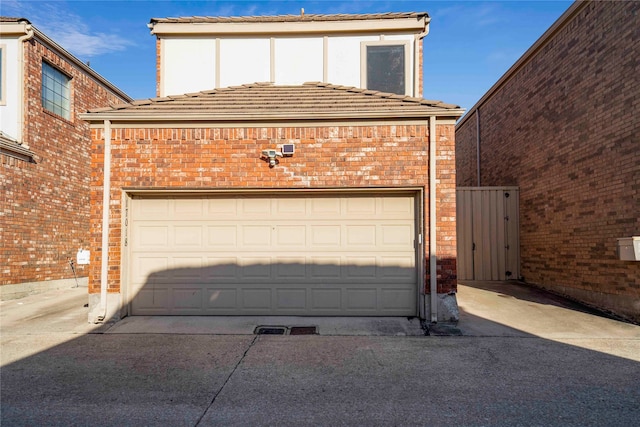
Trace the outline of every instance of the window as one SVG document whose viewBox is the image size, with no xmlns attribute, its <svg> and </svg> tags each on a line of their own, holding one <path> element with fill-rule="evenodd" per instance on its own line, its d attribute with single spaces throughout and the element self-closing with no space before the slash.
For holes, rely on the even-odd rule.
<svg viewBox="0 0 640 427">
<path fill-rule="evenodd" d="M 42 66 L 42 104 L 45 109 L 68 120 L 70 119 L 70 78 L 47 63 L 43 61 Z"/>
<path fill-rule="evenodd" d="M 409 78 L 410 74 L 408 51 L 409 44 L 401 42 L 362 42 L 363 56 L 362 79 L 365 86 L 368 89 L 405 95 L 406 94 L 411 94 L 411 87 Z"/>
</svg>

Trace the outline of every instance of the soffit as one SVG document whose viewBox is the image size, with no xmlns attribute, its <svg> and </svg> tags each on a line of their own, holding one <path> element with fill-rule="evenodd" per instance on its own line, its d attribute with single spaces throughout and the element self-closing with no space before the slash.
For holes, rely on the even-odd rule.
<svg viewBox="0 0 640 427">
<path fill-rule="evenodd" d="M 81 117 L 89 121 L 111 120 L 122 121 L 168 121 L 183 120 L 216 121 L 310 120 L 347 119 L 424 118 L 432 116 L 460 117 L 464 111 L 457 105 L 370 90 L 314 82 L 301 85 L 276 85 L 269 83 L 256 83 L 183 95 L 141 100 L 99 109 L 93 109 Z"/>
</svg>

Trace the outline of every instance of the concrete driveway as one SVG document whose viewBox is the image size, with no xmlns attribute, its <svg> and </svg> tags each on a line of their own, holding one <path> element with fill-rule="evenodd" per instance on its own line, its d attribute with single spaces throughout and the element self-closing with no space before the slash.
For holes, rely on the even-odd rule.
<svg viewBox="0 0 640 427">
<path fill-rule="evenodd" d="M 457 328 L 433 327 L 429 337 L 416 332 L 414 321 L 398 319 L 385 323 L 383 319 L 335 319 L 319 326 L 320 335 L 283 336 L 253 335 L 254 323 L 246 321 L 211 329 L 211 319 L 129 319 L 110 327 L 87 324 L 86 288 L 73 288 L 0 303 L 0 425 L 28 425 L 175 425 L 179 426 L 240 425 L 448 425 L 490 426 L 537 425 L 545 426 L 636 425 L 640 415 L 640 327 L 602 317 L 559 298 L 517 284 L 471 283 L 458 287 L 461 318 Z M 300 323 L 302 318 L 276 320 L 287 324 Z"/>
</svg>

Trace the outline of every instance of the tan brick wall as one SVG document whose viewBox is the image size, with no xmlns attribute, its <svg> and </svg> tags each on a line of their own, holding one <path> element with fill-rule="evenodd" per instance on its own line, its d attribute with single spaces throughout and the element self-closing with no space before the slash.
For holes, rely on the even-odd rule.
<svg viewBox="0 0 640 427">
<path fill-rule="evenodd" d="M 516 185 L 520 187 L 522 274 L 527 282 L 551 289 L 640 321 L 640 263 L 617 260 L 616 238 L 640 235 L 640 119 L 640 78 L 638 31 L 640 27 L 640 2 L 588 2 L 522 67 L 492 96 L 480 106 L 481 132 L 481 182 L 483 186 Z M 475 116 L 456 131 L 458 185 L 475 185 Z"/>
<path fill-rule="evenodd" d="M 112 129 L 111 196 L 108 291 L 120 292 L 122 189 L 140 188 L 191 189 L 205 190 L 222 189 L 273 189 L 411 187 L 425 187 L 425 207 L 428 207 L 428 164 L 429 144 L 428 125 L 386 125 L 291 128 L 171 129 Z M 439 292 L 455 291 L 456 282 L 455 247 L 455 188 L 454 125 L 437 126 L 439 186 L 436 196 L 438 200 L 438 258 Z M 104 131 L 96 128 L 92 133 L 94 142 L 92 164 L 91 197 L 91 236 L 92 262 L 89 281 L 90 293 L 97 293 L 100 288 Z M 260 157 L 261 151 L 285 143 L 296 143 L 296 155 L 280 159 L 280 164 L 271 169 Z M 428 218 L 425 218 L 425 235 L 428 236 Z"/>
<path fill-rule="evenodd" d="M 90 243 L 89 228 L 90 136 L 88 124 L 78 118 L 78 114 L 83 113 L 89 108 L 106 106 L 117 99 L 96 82 L 52 51 L 34 40 L 24 44 L 27 67 L 25 78 L 26 89 L 25 122 L 23 129 L 23 139 L 35 154 L 35 164 L 0 155 L 1 209 L 0 225 L 2 240 L 0 244 L 1 285 L 74 278 L 68 261 L 75 258 L 79 247 L 88 248 Z M 41 79 L 43 58 L 65 73 L 72 77 L 72 119 L 67 120 L 45 111 L 41 103 Z M 88 268 L 77 265 L 78 277 L 88 276 Z"/>
</svg>

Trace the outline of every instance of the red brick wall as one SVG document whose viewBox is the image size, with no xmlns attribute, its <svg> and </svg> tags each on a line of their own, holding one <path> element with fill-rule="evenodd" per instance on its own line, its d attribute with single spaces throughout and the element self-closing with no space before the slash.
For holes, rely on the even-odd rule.
<svg viewBox="0 0 640 427">
<path fill-rule="evenodd" d="M 68 260 L 75 259 L 79 247 L 89 248 L 89 220 L 90 135 L 88 124 L 78 118 L 78 114 L 85 112 L 89 108 L 106 106 L 111 102 L 116 102 L 117 98 L 92 79 L 37 41 L 33 40 L 24 44 L 27 67 L 25 74 L 26 93 L 25 122 L 23 129 L 23 140 L 35 154 L 35 163 L 29 163 L 0 155 L 0 176 L 2 196 L 1 222 L 2 236 L 0 255 L 2 270 L 0 285 L 45 281 L 59 279 L 74 279 Z M 70 121 L 45 111 L 41 103 L 41 71 L 43 58 L 65 73 L 72 77 L 72 116 Z M 88 268 L 77 265 L 78 277 L 87 276 Z"/>
<path fill-rule="evenodd" d="M 548 288 L 640 321 L 640 262 L 619 261 L 616 250 L 616 239 L 640 234 L 640 119 L 640 80 L 638 30 L 640 26 L 640 2 L 589 2 L 582 5 L 573 18 L 555 33 L 551 39 L 494 94 L 480 106 L 481 138 L 481 182 L 483 186 L 516 185 L 520 187 L 521 258 L 522 274 L 527 282 Z M 458 127 L 456 134 L 457 148 L 458 185 L 477 185 L 475 170 L 476 123 L 474 116 Z"/>
<path fill-rule="evenodd" d="M 112 142 L 109 283 L 108 291 L 120 291 L 122 188 L 209 189 L 272 189 L 404 187 L 425 187 L 425 207 L 428 207 L 428 164 L 429 144 L 428 125 L 385 125 L 300 128 L 163 129 L 112 129 Z M 438 200 L 438 258 L 439 292 L 455 291 L 456 286 L 454 129 L 453 125 L 437 126 L 439 186 L 436 196 Z M 88 291 L 95 294 L 100 288 L 104 131 L 96 128 L 92 133 L 94 142 L 91 188 L 91 237 L 92 261 Z M 261 151 L 285 142 L 297 144 L 295 157 L 280 159 L 280 164 L 273 168 L 260 158 Z M 428 237 L 428 218 L 425 218 L 425 236 Z"/>
</svg>

